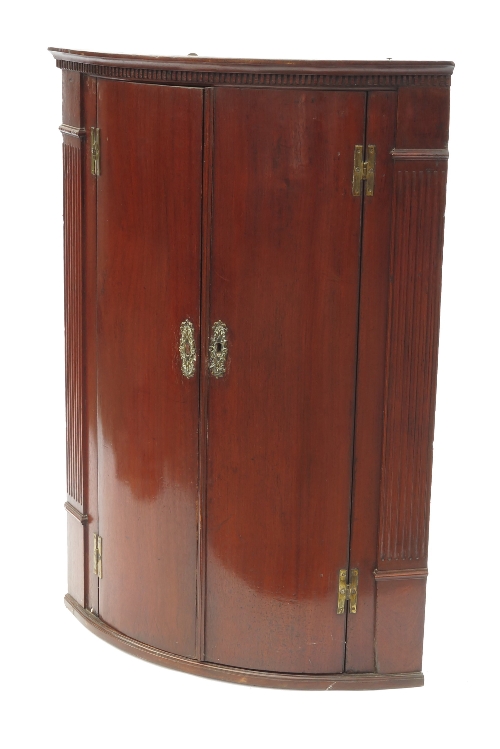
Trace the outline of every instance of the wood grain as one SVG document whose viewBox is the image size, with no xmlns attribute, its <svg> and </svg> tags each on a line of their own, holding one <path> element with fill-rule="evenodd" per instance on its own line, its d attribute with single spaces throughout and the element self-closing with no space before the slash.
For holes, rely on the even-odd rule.
<svg viewBox="0 0 500 749">
<path fill-rule="evenodd" d="M 60 68 L 96 76 L 159 83 L 204 86 L 248 86 L 341 88 L 360 89 L 411 87 L 449 87 L 454 66 L 453 62 L 372 61 L 249 60 L 194 57 L 156 57 L 109 54 L 49 48 Z"/>
<path fill-rule="evenodd" d="M 85 537 L 85 529 L 83 525 L 73 514 L 68 512 L 67 515 L 67 542 L 68 556 L 67 560 L 68 592 L 82 607 L 85 603 L 85 573 L 84 569 L 85 557 L 84 549 Z"/>
<path fill-rule="evenodd" d="M 422 87 L 420 88 L 401 88 L 398 93 L 398 120 L 396 142 L 396 149 L 446 149 L 448 145 L 450 94 L 449 89 L 432 87 Z"/>
<path fill-rule="evenodd" d="M 63 72 L 64 232 L 68 455 L 68 606 L 88 629 L 121 648 L 162 665 L 237 683 L 300 689 L 373 689 L 422 685 L 422 652 L 448 128 L 451 63 L 234 60 L 129 56 L 52 50 Z M 375 142 L 377 155 L 374 197 L 353 197 L 351 189 L 353 146 Z M 228 327 L 229 356 L 224 378 L 210 377 L 206 360 L 212 324 L 220 318 Z M 340 567 L 360 570 L 357 613 L 339 616 L 335 612 Z M 199 355 L 195 378 L 182 378 L 179 357 L 179 326 L 184 319 L 192 320 Z M 90 175 L 90 129 L 101 128 L 101 177 Z M 97 531 L 103 538 L 103 580 L 92 573 L 92 536 Z"/>
<path fill-rule="evenodd" d="M 206 660 L 255 669 L 311 673 L 342 672 L 344 664 L 345 617 L 336 615 L 339 569 L 347 566 L 352 464 L 361 202 L 350 190 L 354 145 L 363 141 L 366 97 L 363 93 L 230 89 L 217 89 L 215 102 L 214 207 L 211 271 L 211 320 L 222 320 L 228 327 L 229 353 L 226 376 L 209 381 L 209 422 Z"/>
<path fill-rule="evenodd" d="M 97 386 L 97 237 L 97 179 L 90 173 L 91 147 L 90 137 L 85 137 L 82 142 L 83 164 L 83 260 L 84 328 L 83 332 L 84 350 L 84 399 L 85 403 L 84 422 L 84 451 L 86 456 L 84 479 L 85 507 L 89 520 L 85 530 L 85 598 L 87 608 L 98 611 L 98 578 L 93 572 L 93 535 L 99 532 L 98 511 Z M 82 106 L 82 125 L 86 135 L 97 123 L 97 82 L 95 78 L 82 76 L 81 88 Z"/>
<path fill-rule="evenodd" d="M 81 88 L 81 74 L 67 71 L 63 75 L 62 125 L 63 145 L 63 206 L 64 228 L 64 294 L 66 439 L 67 512 L 68 590 L 81 605 L 85 605 L 85 544 L 87 528 L 81 521 L 87 518 L 86 476 L 87 472 L 84 333 L 84 311 L 85 305 L 83 259 L 84 227 L 84 185 L 83 150 L 85 141 L 82 123 Z"/>
<path fill-rule="evenodd" d="M 82 103 L 81 84 L 82 76 L 79 71 L 67 70 L 62 70 L 62 120 L 65 125 L 78 129 L 82 128 Z"/>
<path fill-rule="evenodd" d="M 97 288 L 99 479 L 99 531 L 103 541 L 103 576 L 99 586 L 99 614 L 106 622 L 127 634 L 173 652 L 193 657 L 195 653 L 197 537 L 199 367 L 189 380 L 181 372 L 179 350 L 180 323 L 191 319 L 198 340 L 200 313 L 200 262 L 203 94 L 202 90 L 125 84 L 112 81 L 98 81 L 98 125 L 101 131 L 101 175 L 98 179 Z"/>
<path fill-rule="evenodd" d="M 422 672 L 381 674 L 374 673 L 358 674 L 327 674 L 321 675 L 285 674 L 227 667 L 206 663 L 201 663 L 196 660 L 178 656 L 133 639 L 114 629 L 77 603 L 71 596 L 67 595 L 64 600 L 67 607 L 85 627 L 107 642 L 135 656 L 152 663 L 195 675 L 243 685 L 285 689 L 332 691 L 346 690 L 351 691 L 402 688 L 423 686 L 424 678 Z"/>
<path fill-rule="evenodd" d="M 406 579 L 423 579 L 427 578 L 428 574 L 427 568 L 418 568 L 416 569 L 390 570 L 374 570 L 374 577 L 377 581 L 381 580 Z"/>
<path fill-rule="evenodd" d="M 83 429 L 84 408 L 83 399 L 83 299 L 82 256 L 82 172 L 81 163 L 82 157 L 79 138 L 68 138 L 68 142 L 63 143 L 64 197 L 64 222 L 65 330 L 66 394 L 67 494 L 76 505 L 83 506 L 84 482 Z"/>
<path fill-rule="evenodd" d="M 448 148 L 438 148 L 434 149 L 420 148 L 398 149 L 394 148 L 391 152 L 392 158 L 399 161 L 418 161 L 422 160 L 427 161 L 433 161 L 448 160 L 449 156 Z"/>
<path fill-rule="evenodd" d="M 65 502 L 64 507 L 68 513 L 74 517 L 78 522 L 84 525 L 88 522 L 88 518 L 87 514 L 82 513 L 77 510 L 70 502 Z"/>
<path fill-rule="evenodd" d="M 197 571 L 197 632 L 196 653 L 199 660 L 204 660 L 205 644 L 206 578 L 206 540 L 207 494 L 208 408 L 208 393 L 209 377 L 207 364 L 210 332 L 210 268 L 212 244 L 213 178 L 214 103 L 214 90 L 208 87 L 204 92 L 203 137 L 203 177 L 202 240 L 201 274 L 200 365 L 200 406 L 199 429 L 199 486 L 198 509 L 198 548 Z"/>
<path fill-rule="evenodd" d="M 424 566 L 426 561 L 436 380 L 444 206 L 445 200 L 446 162 L 440 162 L 441 166 L 419 162 L 413 166 L 403 163 L 396 169 L 393 196 L 394 218 L 391 260 L 391 287 L 387 354 L 383 465 L 379 543 L 379 568 L 401 567 Z"/>
<path fill-rule="evenodd" d="M 368 94 L 366 144 L 376 144 L 376 188 L 372 197 L 364 197 L 357 371 L 355 443 L 353 473 L 353 503 L 351 519 L 350 567 L 359 569 L 358 605 L 356 615 L 348 615 L 347 631 L 346 670 L 350 672 L 369 672 L 374 670 L 375 603 L 376 593 L 373 571 L 377 563 L 378 526 L 382 453 L 383 418 L 385 375 L 385 346 L 387 330 L 390 248 L 392 223 L 390 210 L 393 188 L 393 165 L 390 153 L 395 140 L 397 96 L 394 92 L 375 92 Z"/>
<path fill-rule="evenodd" d="M 375 649 L 376 671 L 380 673 L 405 672 L 409 673 L 422 670 L 422 660 L 426 581 L 426 576 L 410 577 L 406 575 L 392 578 L 377 578 L 377 603 Z"/>
</svg>

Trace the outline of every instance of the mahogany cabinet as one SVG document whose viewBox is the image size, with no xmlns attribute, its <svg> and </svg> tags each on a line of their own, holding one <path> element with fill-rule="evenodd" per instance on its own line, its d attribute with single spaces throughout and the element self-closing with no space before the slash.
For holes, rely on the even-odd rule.
<svg viewBox="0 0 500 749">
<path fill-rule="evenodd" d="M 66 603 L 83 624 L 108 641 L 140 657 L 197 674 L 248 684 L 308 689 L 363 689 L 422 685 L 421 671 L 449 112 L 450 62 L 330 62 L 131 57 L 52 49 L 63 76 L 64 220 L 69 585 Z"/>
</svg>

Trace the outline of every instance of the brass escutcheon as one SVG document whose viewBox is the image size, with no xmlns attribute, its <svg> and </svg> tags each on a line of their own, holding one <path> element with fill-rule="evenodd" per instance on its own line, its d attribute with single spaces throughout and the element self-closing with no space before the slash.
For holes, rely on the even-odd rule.
<svg viewBox="0 0 500 749">
<path fill-rule="evenodd" d="M 180 324 L 180 337 L 179 350 L 181 361 L 181 370 L 183 375 L 187 378 L 191 378 L 194 376 L 196 367 L 196 346 L 194 336 L 194 327 L 192 323 L 188 318 Z"/>
<path fill-rule="evenodd" d="M 214 377 L 219 378 L 223 377 L 226 371 L 226 360 L 228 351 L 227 334 L 227 326 L 220 320 L 212 324 L 212 334 L 209 346 L 209 368 L 210 372 Z"/>
</svg>

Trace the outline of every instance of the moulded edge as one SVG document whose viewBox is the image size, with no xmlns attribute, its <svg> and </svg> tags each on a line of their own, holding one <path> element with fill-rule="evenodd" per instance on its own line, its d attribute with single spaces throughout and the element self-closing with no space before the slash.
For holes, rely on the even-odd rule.
<svg viewBox="0 0 500 749">
<path fill-rule="evenodd" d="M 330 691 L 339 690 L 361 690 L 384 689 L 423 686 L 424 681 L 423 672 L 384 674 L 369 673 L 305 675 L 257 671 L 203 662 L 170 653 L 136 640 L 118 631 L 84 608 L 67 593 L 64 600 L 67 607 L 85 627 L 109 643 L 139 658 L 164 666 L 196 675 L 244 685 L 289 689 Z"/>
<path fill-rule="evenodd" d="M 313 60 L 246 58 L 217 58 L 193 56 L 156 56 L 107 53 L 49 47 L 48 51 L 58 60 L 110 66 L 184 70 L 201 70 L 207 72 L 259 72 L 272 74 L 287 73 L 310 74 L 367 75 L 407 75 L 412 76 L 427 75 L 450 76 L 454 69 L 454 63 L 450 61 L 366 60 Z"/>
<path fill-rule="evenodd" d="M 80 512 L 77 508 L 75 508 L 69 501 L 65 501 L 64 507 L 68 513 L 70 515 L 83 525 L 85 525 L 88 521 L 88 515 Z"/>
</svg>

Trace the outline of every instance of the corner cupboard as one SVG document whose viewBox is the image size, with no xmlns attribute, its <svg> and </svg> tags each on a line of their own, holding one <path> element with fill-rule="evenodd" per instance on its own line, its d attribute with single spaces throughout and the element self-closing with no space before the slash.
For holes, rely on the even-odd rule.
<svg viewBox="0 0 500 749">
<path fill-rule="evenodd" d="M 246 684 L 305 689 L 371 689 L 422 685 L 421 671 L 446 174 L 451 62 L 332 62 L 136 57 L 51 49 L 63 77 L 64 220 L 69 584 L 66 604 L 84 625 L 106 640 L 145 659 L 197 674 Z"/>
</svg>

